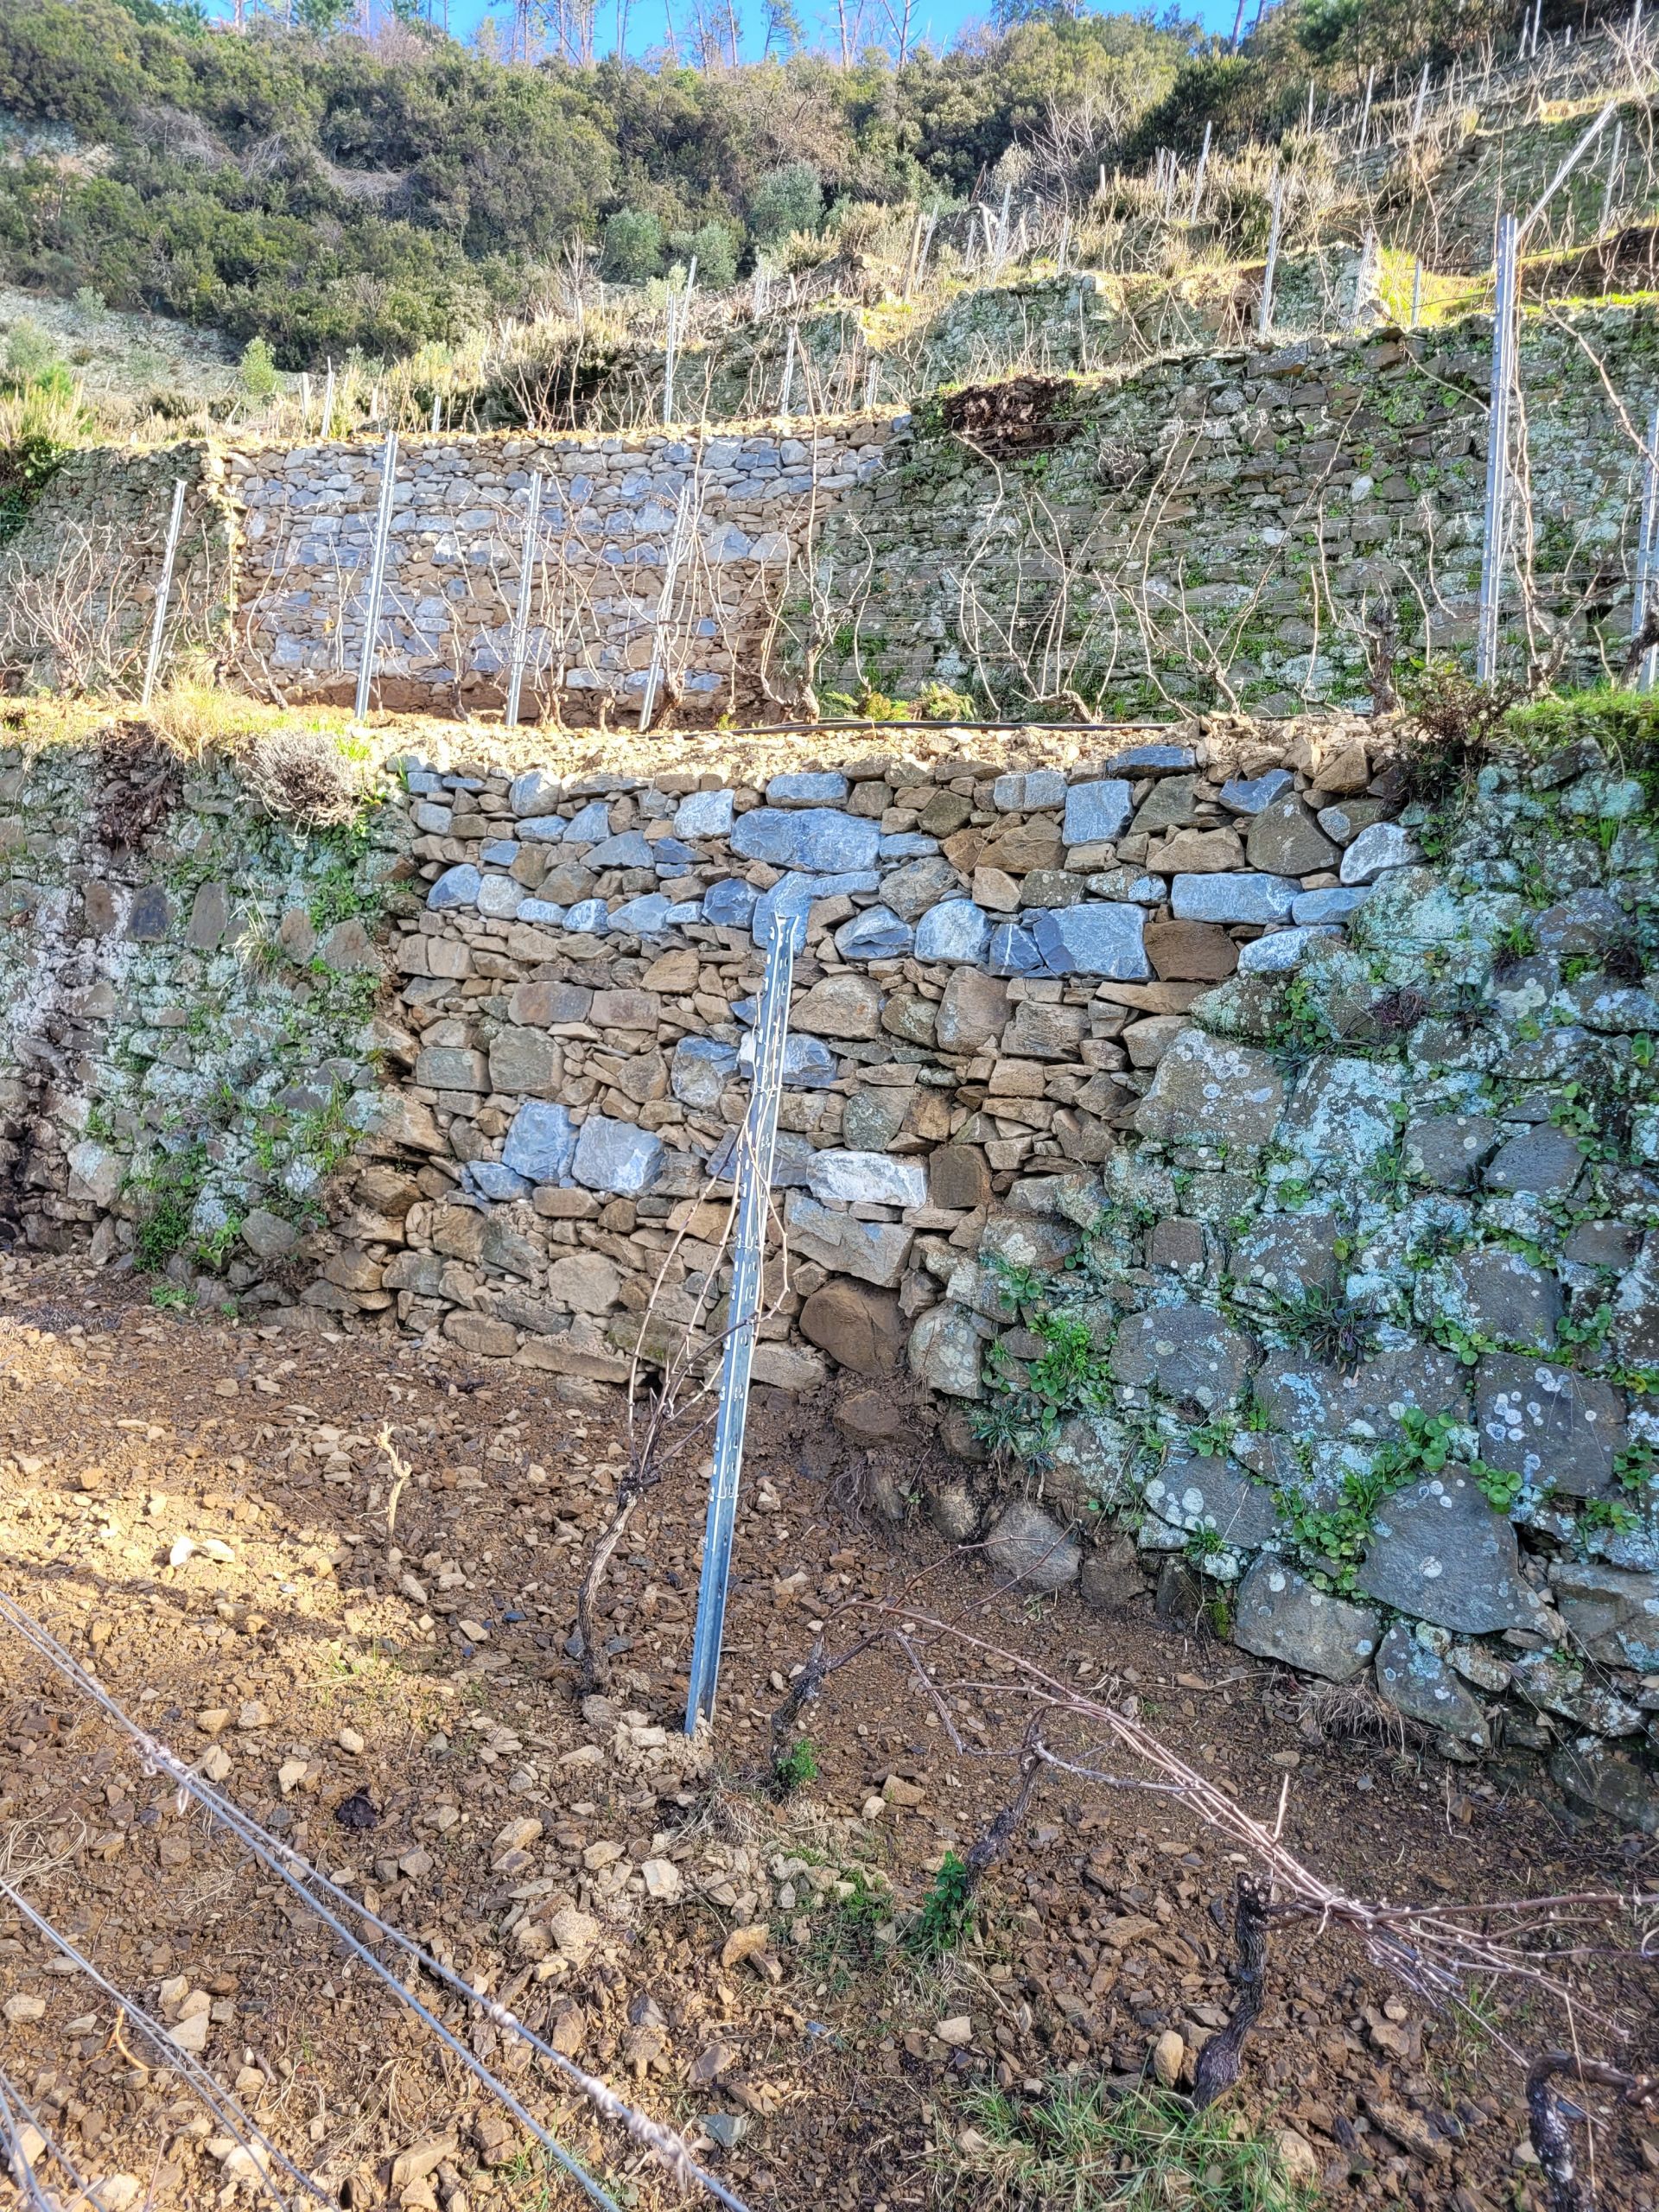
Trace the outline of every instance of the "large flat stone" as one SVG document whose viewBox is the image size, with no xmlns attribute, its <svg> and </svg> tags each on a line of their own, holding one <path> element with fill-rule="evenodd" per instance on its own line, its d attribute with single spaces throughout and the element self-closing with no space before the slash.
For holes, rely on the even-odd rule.
<svg viewBox="0 0 1659 2212">
<path fill-rule="evenodd" d="M 1143 944 L 1145 911 L 1137 905 L 1086 902 L 1065 909 L 1035 909 L 1027 917 L 1031 931 L 1046 967 L 1054 973 L 1080 973 L 1122 981 L 1146 980 L 1152 975 Z"/>
<path fill-rule="evenodd" d="M 1065 794 L 1061 837 L 1067 845 L 1115 842 L 1123 832 L 1133 809 L 1133 785 L 1127 779 L 1113 778 L 1073 785 Z"/>
<path fill-rule="evenodd" d="M 1532 1625 L 1538 1608 L 1520 1577 L 1516 1538 L 1511 1524 L 1491 1507 L 1471 1478 L 1451 1471 L 1419 1481 L 1382 1502 L 1357 1580 L 1367 1594 L 1405 1614 L 1470 1634 Z"/>
<path fill-rule="evenodd" d="M 1289 878 L 1245 872 L 1177 874 L 1172 887 L 1172 910 L 1175 919 L 1229 924 L 1264 925 L 1288 921 L 1302 885 Z"/>
<path fill-rule="evenodd" d="M 1457 1358 L 1433 1347 L 1412 1345 L 1378 1353 L 1347 1375 L 1321 1365 L 1300 1352 L 1271 1352 L 1256 1376 L 1255 1389 L 1274 1428 L 1295 1435 L 1394 1439 L 1402 1433 L 1401 1416 L 1408 1409 L 1463 1419 L 1468 1411 L 1468 1371 Z"/>
<path fill-rule="evenodd" d="M 828 808 L 811 807 L 788 810 L 762 806 L 737 818 L 730 835 L 731 850 L 746 859 L 763 861 L 775 867 L 808 873 L 836 873 L 868 870 L 875 861 L 880 837 L 878 823 Z"/>
<path fill-rule="evenodd" d="M 1281 1662 L 1338 1682 L 1353 1680 L 1370 1662 L 1377 1648 L 1382 1620 L 1376 1610 L 1323 1592 L 1282 1559 L 1265 1554 L 1254 1564 L 1238 1587 L 1233 1637 L 1241 1648 L 1253 1655 Z"/>
<path fill-rule="evenodd" d="M 1584 1168 L 1584 1154 L 1579 1141 L 1564 1129 L 1541 1123 L 1510 1137 L 1491 1159 L 1484 1173 L 1487 1188 L 1505 1192 L 1532 1192 L 1546 1198 L 1564 1198 L 1571 1192 Z"/>
<path fill-rule="evenodd" d="M 1476 1381 L 1476 1419 L 1481 1458 L 1490 1465 L 1522 1474 L 1530 1485 L 1580 1497 L 1607 1496 L 1611 1489 L 1615 1455 L 1628 1441 L 1624 1410 L 1618 1393 L 1605 1382 L 1542 1360 L 1511 1354 L 1488 1354 L 1478 1362 Z"/>
<path fill-rule="evenodd" d="M 917 1160 L 897 1159 L 889 1154 L 830 1148 L 815 1154 L 810 1167 L 810 1187 L 817 1200 L 889 1205 L 903 1208 L 918 1207 L 927 1203 L 925 1167 Z"/>
<path fill-rule="evenodd" d="M 1136 1113 L 1136 1127 L 1143 1136 L 1166 1141 L 1257 1147 L 1271 1141 L 1283 1103 L 1284 1087 L 1277 1066 L 1268 1054 L 1189 1026 L 1161 1055 L 1154 1081 Z"/>
<path fill-rule="evenodd" d="M 1521 1255 L 1502 1249 L 1487 1249 L 1452 1255 L 1436 1262 L 1420 1281 L 1417 1294 L 1418 1315 L 1427 1325 L 1443 1319 L 1503 1345 L 1514 1344 L 1541 1351 L 1553 1347 L 1563 1306 L 1560 1284 L 1554 1274 L 1535 1267 Z"/>
<path fill-rule="evenodd" d="M 1198 1304 L 1164 1307 L 1126 1318 L 1109 1355 L 1110 1371 L 1118 1382 L 1156 1388 L 1172 1398 L 1192 1398 L 1207 1408 L 1230 1405 L 1249 1376 L 1256 1357 L 1255 1344 L 1221 1316 Z"/>
</svg>

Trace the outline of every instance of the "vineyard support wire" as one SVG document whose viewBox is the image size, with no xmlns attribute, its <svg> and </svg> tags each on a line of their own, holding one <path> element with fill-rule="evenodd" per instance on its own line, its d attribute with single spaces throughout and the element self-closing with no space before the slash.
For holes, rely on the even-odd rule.
<svg viewBox="0 0 1659 2212">
<path fill-rule="evenodd" d="M 82 1952 L 27 1899 L 13 1882 L 0 1878 L 0 1894 L 9 1898 L 13 1906 L 99 1989 L 118 2005 L 161 2055 L 162 2066 L 180 2072 L 207 2107 L 247 2152 L 268 2194 L 280 2208 L 283 2201 L 255 2148 L 256 2145 L 276 2162 L 299 2187 L 321 2203 L 329 2202 L 328 2192 L 296 2166 L 271 2139 L 225 2094 L 207 2068 L 170 2038 L 164 2024 L 110 1980 Z"/>
<path fill-rule="evenodd" d="M 730 2212 L 749 2212 L 742 2202 L 693 2161 L 682 2139 L 670 2129 L 626 2104 L 607 2085 L 557 2051 L 500 2004 L 345 1891 L 198 1777 L 171 1749 L 141 1728 L 54 1637 L 7 1592 L 0 1590 L 0 1618 L 138 1745 L 149 1766 L 164 1773 L 234 1835 L 305 1904 L 340 1942 L 427 2024 L 469 2072 L 503 2102 L 594 2202 L 617 2210 L 610 2198 L 522 2107 L 512 2094 L 324 1904 L 308 1883 L 385 1938 L 415 1965 L 482 2012 L 501 2032 L 518 2037 L 604 2115 L 623 2126 L 631 2136 L 684 2183 L 694 2182 Z"/>
</svg>

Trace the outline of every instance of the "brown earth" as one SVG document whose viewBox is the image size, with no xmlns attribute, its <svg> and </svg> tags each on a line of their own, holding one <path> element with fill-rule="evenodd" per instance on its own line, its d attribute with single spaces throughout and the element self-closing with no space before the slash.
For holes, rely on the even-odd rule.
<svg viewBox="0 0 1659 2212">
<path fill-rule="evenodd" d="M 747 2204 L 830 2210 L 999 2202 L 976 2173 L 985 2116 L 973 2093 L 1000 2082 L 1017 2107 L 1057 2075 L 1125 2084 L 1170 2030 L 1192 2050 L 1226 2018 L 1234 1847 L 1172 1797 L 1053 1772 L 983 1893 L 977 1932 L 931 1963 L 898 1942 L 947 1849 L 964 1850 L 1008 1796 L 1027 1712 L 1006 1659 L 963 1662 L 935 1642 L 929 1688 L 892 1643 L 836 1675 L 803 1718 L 819 1770 L 781 1804 L 766 1789 L 771 1713 L 817 1637 L 843 1652 L 884 1600 L 952 1618 L 1004 1651 L 1137 1709 L 1172 1748 L 1270 1821 L 1302 1860 L 1351 1895 L 1454 1900 L 1654 1886 L 1654 1845 L 1573 1815 L 1524 1753 L 1475 1770 L 1317 1724 L 1283 1675 L 1154 1618 L 1144 1598 L 1114 1616 L 1007 1592 L 922 1524 L 880 1518 L 940 1458 L 925 1413 L 895 1400 L 896 1434 L 866 1452 L 833 1402 L 756 1392 L 719 1719 L 709 1754 L 688 1754 L 679 1733 L 704 1500 L 700 1440 L 642 1503 L 607 1584 L 607 1701 L 584 1705 L 568 1645 L 579 1577 L 626 1455 L 623 1397 L 395 1341 L 238 1326 L 156 1312 L 139 1288 L 62 1261 L 0 1262 L 0 1577 L 135 1713 L 249 1809 L 648 2112 L 673 2121 Z M 282 1890 L 143 1769 L 114 1727 L 0 1628 L 0 1870 L 127 1993 L 169 2018 L 208 2010 L 204 2059 L 296 2160 L 353 2205 L 561 2207 L 579 2200 L 527 2154 L 527 2139 Z M 1575 2019 L 1529 1981 L 1470 1986 L 1471 2011 L 1437 2013 L 1342 1935 L 1288 1922 L 1274 1934 L 1268 1996 L 1230 2107 L 1309 2145 L 1323 2202 L 1543 2211 L 1516 2062 L 1564 2037 L 1635 2069 L 1655 2061 L 1651 1970 L 1625 1956 L 1557 1956 Z M 52 1954 L 0 1896 L 1 2064 L 90 2177 L 134 2177 L 105 2205 L 226 2203 L 227 2146 L 130 2021 Z M 683 2201 L 614 2131 L 602 2134 L 489 2020 L 427 1981 L 423 1998 L 632 2205 Z M 1659 2203 L 1659 2130 L 1595 2091 L 1594 2171 L 1604 2207 Z M 1128 1766 L 1058 1719 L 1049 1738 L 1061 1754 L 1130 1780 Z M 1255 2204 L 1214 2185 L 1218 2169 L 1135 2203 Z M 1546 1944 L 1625 1950 L 1637 1930 L 1616 1916 Z M 394 2192 L 391 2159 L 420 2144 L 444 2156 Z"/>
</svg>

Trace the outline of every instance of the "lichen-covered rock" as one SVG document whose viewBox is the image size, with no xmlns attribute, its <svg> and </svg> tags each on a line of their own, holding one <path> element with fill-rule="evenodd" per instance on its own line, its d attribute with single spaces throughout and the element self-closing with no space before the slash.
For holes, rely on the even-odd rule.
<svg viewBox="0 0 1659 2212">
<path fill-rule="evenodd" d="M 1382 1501 L 1357 1575 L 1360 1588 L 1385 1605 L 1441 1626 L 1474 1634 L 1534 1625 L 1540 1604 L 1521 1575 L 1515 1530 L 1508 1520 L 1494 1510 L 1467 1475 L 1451 1471 L 1419 1481 Z"/>
<path fill-rule="evenodd" d="M 1258 1656 L 1277 1660 L 1338 1682 L 1351 1681 L 1367 1667 L 1376 1649 L 1381 1629 L 1380 1616 L 1374 1609 L 1325 1593 L 1284 1560 L 1268 1554 L 1256 1560 L 1239 1585 L 1235 1608 L 1235 1638 L 1243 1649 Z"/>
<path fill-rule="evenodd" d="M 1448 1191 L 1470 1189 L 1501 1141 L 1500 1127 L 1491 1117 L 1482 1114 L 1440 1113 L 1414 1119 L 1407 1127 L 1402 1145 L 1402 1160 L 1407 1173 L 1415 1181 Z"/>
<path fill-rule="evenodd" d="M 1520 1254 L 1503 1249 L 1491 1248 L 1458 1254 L 1436 1262 L 1420 1280 L 1415 1300 L 1417 1316 L 1427 1326 L 1446 1322 L 1471 1337 L 1541 1351 L 1554 1345 L 1563 1306 L 1560 1283 L 1554 1274 L 1537 1268 Z"/>
<path fill-rule="evenodd" d="M 1274 1536 L 1280 1525 L 1274 1491 L 1254 1480 L 1224 1458 L 1177 1452 L 1146 1484 L 1144 1497 L 1151 1510 L 1174 1527 L 1189 1533 L 1213 1535 L 1234 1549 L 1254 1551 Z"/>
<path fill-rule="evenodd" d="M 1618 1392 L 1606 1382 L 1543 1360 L 1508 1354 L 1488 1354 L 1478 1362 L 1476 1382 L 1476 1419 L 1481 1458 L 1491 1465 L 1520 1473 L 1530 1487 L 1577 1497 L 1605 1497 L 1612 1486 L 1615 1455 L 1628 1441 L 1624 1409 Z"/>
<path fill-rule="evenodd" d="M 1271 1139 L 1283 1103 L 1284 1088 L 1278 1069 L 1268 1055 L 1191 1027 L 1180 1033 L 1160 1059 L 1154 1080 L 1136 1113 L 1136 1126 L 1143 1136 L 1166 1141 L 1260 1147 Z"/>
<path fill-rule="evenodd" d="M 1111 1374 L 1120 1382 L 1154 1388 L 1173 1399 L 1192 1398 L 1207 1408 L 1219 1408 L 1233 1403 L 1247 1380 L 1257 1357 L 1254 1343 L 1218 1314 L 1198 1304 L 1160 1308 L 1125 1319 L 1109 1359 Z"/>
<path fill-rule="evenodd" d="M 1484 1748 L 1489 1733 L 1482 1708 L 1435 1650 L 1421 1643 L 1407 1625 L 1397 1623 L 1387 1631 L 1376 1653 L 1374 1669 L 1379 1694 L 1406 1717 L 1478 1747 Z"/>
<path fill-rule="evenodd" d="M 1560 1559 L 1552 1563 L 1550 1576 L 1553 1598 L 1577 1645 L 1590 1658 L 1603 1665 L 1629 1668 L 1644 1675 L 1659 1672 L 1659 1573 L 1620 1570 L 1594 1563 Z"/>
</svg>

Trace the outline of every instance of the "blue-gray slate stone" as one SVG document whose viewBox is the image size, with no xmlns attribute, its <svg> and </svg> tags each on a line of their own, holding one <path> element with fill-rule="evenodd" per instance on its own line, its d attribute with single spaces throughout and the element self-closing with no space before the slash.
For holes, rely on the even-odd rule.
<svg viewBox="0 0 1659 2212">
<path fill-rule="evenodd" d="M 863 911 L 835 931 L 834 941 L 842 958 L 849 961 L 895 959 L 909 956 L 914 945 L 915 931 L 887 906 L 877 906 Z"/>
<path fill-rule="evenodd" d="M 1264 925 L 1288 921 L 1302 887 L 1294 880 L 1252 872 L 1176 874 L 1172 887 L 1172 909 L 1175 918 L 1217 923 Z"/>
<path fill-rule="evenodd" d="M 1105 765 L 1116 773 L 1160 773 L 1193 769 L 1197 765 L 1197 755 L 1191 745 L 1150 743 L 1125 749 L 1114 755 Z"/>
<path fill-rule="evenodd" d="M 649 868 L 654 866 L 653 847 L 639 830 L 629 830 L 619 836 L 607 838 L 592 848 L 586 855 L 586 865 L 594 869 L 622 868 Z"/>
<path fill-rule="evenodd" d="M 741 879 L 732 878 L 715 884 L 705 892 L 702 902 L 704 918 L 711 925 L 740 929 L 749 928 L 759 894 L 753 887 Z"/>
<path fill-rule="evenodd" d="M 1143 1493 L 1147 1505 L 1162 1520 L 1188 1533 L 1210 1532 L 1219 1535 L 1230 1548 L 1251 1551 L 1270 1540 L 1278 1530 L 1278 1511 L 1274 1491 L 1251 1479 L 1236 1465 L 1224 1457 L 1205 1458 L 1192 1452 L 1176 1452 L 1147 1484 Z"/>
<path fill-rule="evenodd" d="M 564 842 L 575 844 L 594 845 L 607 841 L 610 835 L 610 813 L 608 803 L 594 800 L 584 806 L 564 826 Z"/>
<path fill-rule="evenodd" d="M 762 806 L 738 818 L 731 834 L 731 849 L 743 858 L 763 861 L 775 867 L 809 873 L 830 874 L 869 870 L 877 855 L 880 831 L 876 822 L 823 807 L 787 810 Z"/>
<path fill-rule="evenodd" d="M 1275 930 L 1239 947 L 1238 973 L 1244 974 L 1281 974 L 1294 971 L 1306 957 L 1313 943 L 1338 935 L 1335 930 L 1324 925 Z"/>
<path fill-rule="evenodd" d="M 765 796 L 768 807 L 808 807 L 836 806 L 847 798 L 849 789 L 849 779 L 842 772 L 831 771 L 784 772 L 772 777 L 766 785 Z"/>
<path fill-rule="evenodd" d="M 576 1134 L 568 1109 L 561 1104 L 540 1100 L 527 1100 L 518 1110 L 503 1147 L 501 1165 L 533 1185 L 557 1183 L 568 1177 L 576 1143 Z"/>
<path fill-rule="evenodd" d="M 731 829 L 734 817 L 734 792 L 728 788 L 692 793 L 682 800 L 674 815 L 674 831 L 681 838 L 723 837 Z"/>
<path fill-rule="evenodd" d="M 1235 1609 L 1234 1641 L 1250 1654 L 1294 1666 L 1338 1683 L 1352 1680 L 1364 1669 L 1377 1648 L 1382 1620 L 1375 1610 L 1319 1591 L 1284 1559 L 1268 1554 L 1258 1559 L 1239 1586 Z"/>
<path fill-rule="evenodd" d="M 482 880 L 480 870 L 471 863 L 461 863 L 446 869 L 432 886 L 426 902 L 429 910 L 438 912 L 476 906 Z"/>
<path fill-rule="evenodd" d="M 509 804 L 515 817 L 534 817 L 550 813 L 556 809 L 563 794 L 562 780 L 541 769 L 530 769 L 515 778 L 509 787 Z"/>
<path fill-rule="evenodd" d="M 1133 811 L 1133 785 L 1128 779 L 1110 779 L 1071 786 L 1066 793 L 1061 836 L 1067 845 L 1114 841 L 1122 833 Z"/>
<path fill-rule="evenodd" d="M 606 900 L 595 897 L 575 902 L 566 912 L 565 927 L 573 932 L 594 935 L 603 935 L 608 928 L 608 913 Z"/>
<path fill-rule="evenodd" d="M 1345 922 L 1370 896 L 1369 886 L 1331 887 L 1301 893 L 1293 902 L 1291 919 L 1298 925 Z"/>
<path fill-rule="evenodd" d="M 1467 1634 L 1534 1626 L 1539 1603 L 1521 1578 L 1516 1536 L 1510 1522 L 1493 1510 L 1469 1477 L 1451 1471 L 1424 1479 L 1382 1500 L 1357 1580 L 1366 1594 L 1403 1613 Z"/>
<path fill-rule="evenodd" d="M 637 1196 L 650 1189 L 660 1169 L 664 1147 L 658 1134 L 601 1115 L 590 1115 L 582 1126 L 575 1145 L 571 1173 L 582 1187 L 623 1196 Z"/>
<path fill-rule="evenodd" d="M 1419 1642 L 1412 1630 L 1404 1622 L 1394 1624 L 1384 1636 L 1375 1662 L 1377 1688 L 1382 1696 L 1408 1719 L 1482 1747 L 1488 1738 L 1485 1720 L 1478 1704 L 1436 1651 Z"/>
<path fill-rule="evenodd" d="M 635 897 L 618 906 L 608 917 L 610 928 L 613 931 L 625 931 L 642 938 L 660 935 L 667 926 L 672 903 L 665 893 L 653 893 Z"/>
<path fill-rule="evenodd" d="M 990 921 L 983 911 L 969 899 L 946 899 L 931 907 L 918 923 L 914 950 L 918 960 L 975 965 L 983 961 L 991 932 Z"/>
<path fill-rule="evenodd" d="M 990 931 L 988 965 L 992 975 L 1001 977 L 1043 973 L 1044 959 L 1030 929 L 1015 924 L 1001 924 Z"/>
<path fill-rule="evenodd" d="M 1067 909 L 1033 910 L 1030 918 L 1031 933 L 1049 971 L 1058 974 L 1078 973 L 1124 981 L 1147 980 L 1152 973 L 1143 946 L 1145 910 L 1135 905 L 1087 902 Z"/>
<path fill-rule="evenodd" d="M 1240 815 L 1254 816 L 1261 812 L 1294 786 L 1294 777 L 1285 769 L 1272 769 L 1249 780 L 1235 777 L 1224 785 L 1218 795 L 1222 805 Z"/>
<path fill-rule="evenodd" d="M 1001 811 L 1031 811 L 1059 806 L 1066 800 L 1066 781 L 1064 772 L 1049 768 L 1026 772 L 1008 772 L 998 777 L 993 784 L 993 805 Z"/>
</svg>

